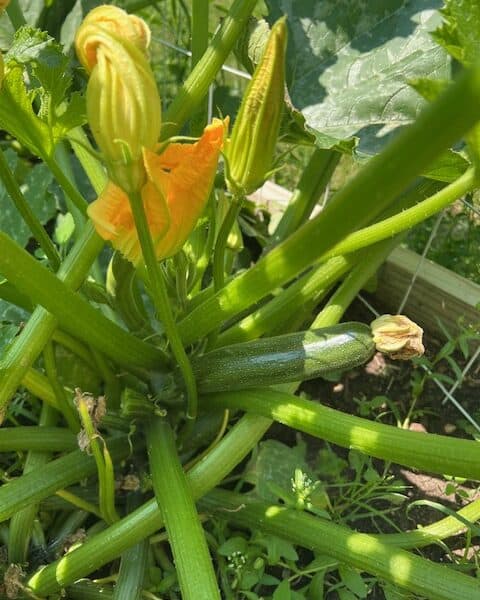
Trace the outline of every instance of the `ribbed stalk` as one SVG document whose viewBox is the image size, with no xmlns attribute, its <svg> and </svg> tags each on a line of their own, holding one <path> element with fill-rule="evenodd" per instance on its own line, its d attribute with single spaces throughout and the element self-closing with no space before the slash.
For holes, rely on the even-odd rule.
<svg viewBox="0 0 480 600">
<path fill-rule="evenodd" d="M 414 123 L 390 143 L 383 152 L 375 157 L 333 197 L 324 211 L 314 219 L 305 224 L 281 244 L 276 247 L 253 267 L 236 278 L 210 299 L 187 315 L 178 325 L 185 345 L 192 343 L 288 281 L 307 268 L 353 230 L 372 220 L 385 209 L 416 175 L 424 170 L 441 152 L 449 147 L 480 118 L 480 67 L 465 72 L 436 102 L 429 105 Z"/>
<path fill-rule="evenodd" d="M 373 536 L 357 532 L 324 519 L 320 519 L 304 512 L 252 500 L 247 496 L 217 489 L 213 491 L 201 502 L 201 506 L 208 511 L 216 510 L 217 516 L 237 525 L 274 535 L 313 550 L 319 554 L 329 556 L 362 571 L 366 571 L 409 591 L 433 600 L 478 600 L 480 596 L 480 588 L 476 579 L 402 550 L 383 543 Z"/>
<path fill-rule="evenodd" d="M 343 281 L 317 316 L 314 321 L 312 327 L 319 328 L 338 323 L 346 310 L 368 280 L 375 275 L 378 269 L 391 252 L 398 244 L 401 236 L 397 236 L 392 239 L 385 240 L 376 244 L 363 253 L 362 257 Z"/>
<path fill-rule="evenodd" d="M 244 28 L 250 15 L 255 7 L 257 0 L 235 0 L 232 5 L 219 30 L 189 76 L 183 84 L 163 117 L 162 139 L 166 139 L 178 133 L 183 125 L 206 95 L 209 86 L 221 68 L 232 49 L 236 40 Z"/>
<path fill-rule="evenodd" d="M 255 339 L 273 330 L 281 323 L 289 323 L 293 315 L 297 315 L 304 305 L 314 300 L 319 300 L 324 292 L 354 266 L 359 259 L 358 255 L 354 256 L 341 256 L 335 257 L 320 265 L 314 266 L 312 270 L 303 276 L 254 312 L 220 334 L 217 339 L 214 348 Z"/>
<path fill-rule="evenodd" d="M 217 393 L 207 396 L 202 401 L 202 405 L 210 410 L 221 409 L 238 409 L 269 418 L 295 429 L 346 448 L 353 448 L 374 457 L 430 472 L 480 480 L 480 447 L 476 442 L 433 434 L 424 434 L 374 422 L 344 413 L 312 401 L 281 392 L 267 389 Z"/>
<path fill-rule="evenodd" d="M 474 189 L 478 182 L 474 169 L 469 169 L 452 183 L 431 196 L 415 205 L 379 222 L 354 232 L 348 236 L 324 255 L 323 259 L 356 251 L 360 249 L 409 229 L 425 220 Z"/>
<path fill-rule="evenodd" d="M 35 504 L 64 488 L 97 472 L 94 458 L 79 450 L 76 450 L 18 478 L 0 487 L 0 522 L 9 518 L 18 511 L 31 504 Z M 121 460 L 127 457 L 130 452 L 127 438 L 122 436 L 108 441 L 109 449 L 112 459 Z"/>
<path fill-rule="evenodd" d="M 0 452 L 34 451 L 39 452 L 58 452 L 75 449 L 77 445 L 76 436 L 67 429 L 58 427 L 18 426 L 13 427 L 4 427 L 0 428 Z"/>
<path fill-rule="evenodd" d="M 122 365 L 146 366 L 153 367 L 165 361 L 165 356 L 162 351 L 136 338 L 105 317 L 90 304 L 32 257 L 5 234 L 0 232 L 0 271 L 16 288 L 49 311 L 66 331 L 97 348 Z"/>
<path fill-rule="evenodd" d="M 337 151 L 320 149 L 316 148 L 302 173 L 301 178 L 286 209 L 283 214 L 266 248 L 267 252 L 298 229 L 301 225 L 307 221 L 321 196 L 325 191 L 341 157 L 341 153 Z"/>
<path fill-rule="evenodd" d="M 10 563 L 21 564 L 27 560 L 28 549 L 31 537 L 34 520 L 37 514 L 38 508 L 38 504 L 32 504 L 23 509 L 15 512 L 10 521 L 8 547 L 8 559 Z M 46 452 L 30 451 L 26 458 L 23 471 L 23 476 L 38 469 L 45 465 L 50 460 L 50 453 Z M 58 413 L 47 405 L 43 405 L 39 421 L 40 428 L 54 425 L 58 418 Z"/>
<path fill-rule="evenodd" d="M 173 432 L 168 422 L 162 418 L 155 418 L 147 429 L 147 438 L 150 469 L 155 495 L 166 530 L 173 555 L 183 600 L 221 600 L 212 563 L 204 533 L 193 501 L 189 484 L 178 457 Z"/>
<path fill-rule="evenodd" d="M 128 548 L 146 538 L 162 527 L 163 523 L 156 500 L 152 499 L 141 507 L 65 556 L 44 568 L 32 576 L 27 584 L 39 595 L 47 595 L 86 576 L 120 555 Z M 246 415 L 239 421 L 211 452 L 192 468 L 187 477 L 194 498 L 198 498 L 217 485 L 246 456 L 262 437 L 271 424 L 271 420 L 252 415 Z M 0 507 L 1 503 L 1 488 L 0 490 Z"/>
<path fill-rule="evenodd" d="M 42 307 L 37 307 L 32 314 L 23 330 L 16 338 L 0 360 L 0 420 L 8 402 L 15 392 L 29 368 L 39 356 L 47 342 L 51 337 L 57 325 L 57 321 L 55 317 Z M 85 226 L 82 234 L 61 266 L 57 274 L 58 279 L 71 289 L 77 289 L 88 273 L 93 262 L 103 246 L 103 242 L 90 223 Z M 9 241 L 8 247 L 14 242 Z"/>
</svg>

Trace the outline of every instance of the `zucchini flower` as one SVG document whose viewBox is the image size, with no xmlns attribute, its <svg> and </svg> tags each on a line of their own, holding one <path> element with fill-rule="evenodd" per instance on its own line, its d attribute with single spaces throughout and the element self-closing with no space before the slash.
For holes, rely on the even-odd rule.
<svg viewBox="0 0 480 600">
<path fill-rule="evenodd" d="M 378 351 L 384 353 L 392 359 L 401 360 L 408 360 L 417 357 L 422 356 L 424 352 L 424 347 L 422 341 L 423 329 L 404 315 L 390 315 L 386 314 L 379 317 L 372 322 L 370 326 L 375 344 Z"/>
<path fill-rule="evenodd" d="M 10 0 L 0 0 L 0 11 L 1 11 L 5 10 L 8 6 L 10 2 Z"/>
<path fill-rule="evenodd" d="M 182 247 L 204 209 L 212 186 L 228 122 L 215 119 L 205 130 L 199 141 L 193 144 L 167 143 L 166 149 L 157 154 L 157 140 L 160 134 L 161 118 L 160 99 L 147 56 L 150 34 L 148 27 L 142 20 L 114 6 L 100 6 L 89 13 L 78 30 L 75 43 L 79 60 L 90 74 L 87 90 L 87 111 L 91 130 L 106 160 L 110 180 L 98 199 L 88 206 L 88 213 L 101 237 L 108 241 L 136 266 L 142 261 L 142 254 L 128 195 L 140 193 L 158 261 L 171 256 Z"/>
<path fill-rule="evenodd" d="M 233 193 L 250 194 L 261 186 L 271 170 L 283 110 L 285 94 L 285 58 L 287 39 L 286 18 L 281 18 L 273 26 L 262 57 L 248 86 L 234 125 L 231 138 L 225 152 L 228 165 L 228 185 Z"/>
<path fill-rule="evenodd" d="M 206 127 L 202 137 L 194 144 L 171 143 L 160 155 L 145 147 L 143 154 L 143 163 L 146 173 L 146 181 L 141 189 L 144 208 L 155 248 L 157 260 L 168 258 L 180 250 L 204 209 L 213 184 L 220 152 L 222 148 L 228 120 L 214 119 L 212 124 Z M 101 237 L 106 240 L 110 240 L 114 248 L 118 250 L 136 266 L 141 262 L 142 254 L 133 216 L 127 194 L 113 182 L 109 182 L 106 188 L 96 201 L 89 205 L 88 213 Z"/>
<path fill-rule="evenodd" d="M 154 148 L 160 133 L 161 121 L 160 99 L 153 74 L 148 61 L 147 51 L 150 39 L 149 29 L 143 21 L 114 6 L 100 6 L 89 13 L 78 30 L 75 42 L 78 58 L 90 75 L 87 90 L 87 111 L 90 127 L 97 143 L 105 158 L 110 178 L 127 193 L 138 192 L 145 180 L 145 170 L 143 166 L 143 148 Z"/>
</svg>

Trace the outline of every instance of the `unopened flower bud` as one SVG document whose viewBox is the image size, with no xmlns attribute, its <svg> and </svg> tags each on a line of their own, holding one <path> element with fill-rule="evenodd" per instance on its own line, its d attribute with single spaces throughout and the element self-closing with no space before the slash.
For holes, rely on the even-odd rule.
<svg viewBox="0 0 480 600">
<path fill-rule="evenodd" d="M 113 6 L 98 8 L 89 13 L 79 29 L 75 40 L 78 57 L 90 74 L 87 90 L 87 113 L 91 129 L 97 143 L 105 158 L 110 178 L 127 193 L 138 191 L 145 181 L 145 171 L 143 165 L 143 148 L 153 148 L 158 140 L 161 124 L 161 114 L 160 99 L 153 74 L 146 53 L 150 35 L 147 25 L 140 20 Z"/>
<path fill-rule="evenodd" d="M 271 169 L 283 110 L 285 93 L 285 58 L 287 38 L 286 18 L 281 18 L 273 26 L 261 60 L 248 86 L 233 128 L 232 135 L 226 153 L 228 164 L 228 185 L 233 192 L 248 194 L 260 187 Z"/>
<path fill-rule="evenodd" d="M 370 324 L 373 337 L 377 350 L 387 355 L 392 359 L 403 360 L 408 360 L 423 355 L 424 351 L 424 347 L 422 341 L 423 329 L 404 315 L 390 315 L 386 314 L 379 317 Z"/>
</svg>

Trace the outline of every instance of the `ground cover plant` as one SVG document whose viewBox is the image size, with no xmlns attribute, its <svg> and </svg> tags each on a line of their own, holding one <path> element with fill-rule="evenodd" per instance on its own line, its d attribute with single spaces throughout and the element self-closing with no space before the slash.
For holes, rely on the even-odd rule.
<svg viewBox="0 0 480 600">
<path fill-rule="evenodd" d="M 350 3 L 344 14 L 333 1 L 292 3 L 239 0 L 211 7 L 209 1 L 111 3 L 10 1 L 0 24 L 4 53 L 0 102 L 1 150 L 0 280 L 0 442 L 3 485 L 0 489 L 3 595 L 7 598 L 182 598 L 186 599 L 417 598 L 480 598 L 475 559 L 438 563 L 419 552 L 463 533 L 465 555 L 475 544 L 480 505 L 472 490 L 480 478 L 479 443 L 469 436 L 422 433 L 407 428 L 426 377 L 412 381 L 413 404 L 405 417 L 390 399 L 359 400 L 361 417 L 345 406 L 330 406 L 297 391 L 301 382 L 319 376 L 329 381 L 367 363 L 377 350 L 393 360 L 411 360 L 423 353 L 420 327 L 402 315 L 382 315 L 372 323 L 342 321 L 349 306 L 408 229 L 478 188 L 480 85 L 475 17 L 480 18 L 480 3 L 448 2 L 441 12 L 423 2 Z M 453 507 L 429 504 L 443 516 L 424 527 L 399 529 L 391 515 L 406 496 L 405 486 L 389 472 L 391 464 L 448 479 L 450 492 L 467 503 Z M 162 101 L 162 63 L 153 52 L 158 11 L 167 6 L 172 23 L 187 22 L 191 33 L 191 65 Z M 301 145 L 308 159 L 289 205 L 278 219 L 257 208 L 249 196 L 288 161 L 289 148 Z M 206 100 L 212 83 L 233 54 L 253 76 L 235 104 L 223 89 L 214 103 Z M 356 155 L 362 167 L 331 196 L 323 211 L 314 213 L 343 154 Z M 290 445 L 265 437 L 275 421 L 289 429 Z M 299 433 L 322 441 L 316 462 Z M 376 409 L 388 410 L 396 419 L 376 419 Z M 465 334 L 457 344 L 469 357 Z M 422 363 L 435 369 L 441 358 Z M 346 450 L 333 454 L 330 443 Z"/>
</svg>

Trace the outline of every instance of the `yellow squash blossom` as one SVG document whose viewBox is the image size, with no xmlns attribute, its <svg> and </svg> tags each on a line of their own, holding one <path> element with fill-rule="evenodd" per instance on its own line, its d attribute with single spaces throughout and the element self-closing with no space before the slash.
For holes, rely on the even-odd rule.
<svg viewBox="0 0 480 600">
<path fill-rule="evenodd" d="M 111 180 L 128 192 L 136 192 L 143 184 L 145 175 L 142 163 L 143 147 L 154 148 L 160 133 L 161 121 L 160 99 L 147 54 L 150 35 L 147 25 L 140 19 L 114 6 L 100 6 L 90 12 L 85 18 L 76 35 L 75 44 L 79 60 L 90 74 L 87 90 L 87 115 L 92 132 L 105 158 Z"/>
<path fill-rule="evenodd" d="M 160 100 L 147 55 L 150 35 L 147 25 L 140 19 L 114 6 L 100 6 L 89 13 L 78 30 L 75 43 L 79 60 L 90 74 L 87 90 L 87 111 L 91 130 L 106 160 L 110 181 L 98 199 L 89 206 L 88 212 L 100 236 L 107 240 L 131 262 L 138 265 L 142 256 L 128 194 L 141 194 L 158 261 L 171 256 L 181 248 L 204 209 L 211 189 L 228 122 L 216 119 L 205 130 L 199 141 L 193 144 L 170 144 L 158 155 L 156 151 L 161 123 Z"/>
<path fill-rule="evenodd" d="M 159 155 L 148 149 L 144 149 L 144 164 L 147 175 L 147 180 L 141 190 L 146 215 L 158 260 L 172 256 L 182 247 L 204 209 L 213 183 L 220 151 L 222 147 L 227 123 L 215 118 L 213 123 L 207 127 L 199 141 L 193 144 L 171 144 Z M 128 197 L 122 189 L 110 182 L 98 199 L 89 206 L 88 213 L 94 223 L 98 233 L 103 239 L 111 241 L 112 245 L 134 264 L 138 264 L 142 257 L 141 250 Z"/>
</svg>

